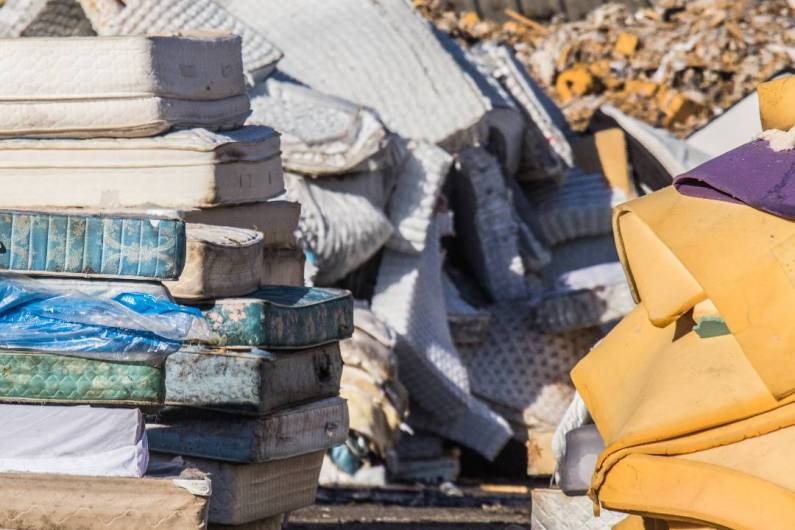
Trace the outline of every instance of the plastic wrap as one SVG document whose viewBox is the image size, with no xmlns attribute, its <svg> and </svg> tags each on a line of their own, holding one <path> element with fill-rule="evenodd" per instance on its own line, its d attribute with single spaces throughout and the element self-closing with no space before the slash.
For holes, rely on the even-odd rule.
<svg viewBox="0 0 795 530">
<path fill-rule="evenodd" d="M 184 340 L 200 338 L 204 334 L 209 334 L 197 309 L 176 304 L 166 296 L 160 297 L 150 293 L 135 292 L 135 284 L 130 284 L 128 291 L 109 289 L 106 297 L 101 294 L 90 295 L 80 292 L 77 288 L 45 286 L 36 279 L 0 276 L 0 349 L 30 349 L 84 357 L 112 360 L 159 361 L 180 348 Z"/>
</svg>

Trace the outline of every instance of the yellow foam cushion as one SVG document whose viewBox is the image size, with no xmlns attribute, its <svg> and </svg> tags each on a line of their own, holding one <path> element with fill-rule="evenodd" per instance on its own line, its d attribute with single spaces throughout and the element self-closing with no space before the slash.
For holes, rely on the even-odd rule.
<svg viewBox="0 0 795 530">
<path fill-rule="evenodd" d="M 795 223 L 740 204 L 683 196 L 670 187 L 617 207 L 614 222 L 618 250 L 630 283 L 654 322 L 660 326 L 680 314 L 683 307 L 709 298 L 714 304 L 744 352 L 776 398 L 795 393 L 795 328 L 792 324 L 792 315 L 795 308 Z M 683 268 L 703 290 L 703 299 L 686 279 Z M 682 264 L 676 266 L 661 250 L 662 245 Z"/>
</svg>

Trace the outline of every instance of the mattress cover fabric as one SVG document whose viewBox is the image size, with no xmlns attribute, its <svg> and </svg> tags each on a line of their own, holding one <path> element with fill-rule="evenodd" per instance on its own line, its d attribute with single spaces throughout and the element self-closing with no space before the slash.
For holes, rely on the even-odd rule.
<svg viewBox="0 0 795 530">
<path fill-rule="evenodd" d="M 242 59 L 245 70 L 254 81 L 266 78 L 271 72 L 283 54 L 250 26 L 232 15 L 217 3 L 211 0 L 127 0 L 122 4 L 114 0 L 79 0 L 95 31 L 102 36 L 177 33 L 194 30 L 205 31 L 210 30 L 228 34 L 239 35 L 242 39 Z"/>
<path fill-rule="evenodd" d="M 256 464 L 238 464 L 198 458 L 186 458 L 186 464 L 203 472 L 211 477 L 213 493 L 210 503 L 209 520 L 213 524 L 238 525 L 251 523 L 314 504 L 320 471 L 323 460 L 324 451 L 269 462 Z"/>
<path fill-rule="evenodd" d="M 253 112 L 246 123 L 267 125 L 278 130 L 282 135 L 284 166 L 287 170 L 307 175 L 318 176 L 379 169 L 379 159 L 384 157 L 391 138 L 375 113 L 363 107 L 295 83 L 279 79 L 273 77 L 249 90 Z"/>
<path fill-rule="evenodd" d="M 240 52 L 241 38 L 234 35 L 186 33 L 178 36 L 153 36 L 91 37 L 7 39 L 0 44 L 7 52 L 0 60 L 0 71 L 8 90 L 4 90 L 0 100 L 6 102 L 61 101 L 75 99 L 91 99 L 96 100 L 152 96 L 190 100 L 196 102 L 217 100 L 243 95 L 246 91 Z M 119 56 L 125 56 L 124 62 L 118 60 Z"/>
<path fill-rule="evenodd" d="M 181 300 L 197 300 L 244 295 L 251 293 L 259 287 L 263 273 L 264 238 L 261 232 L 246 229 L 198 224 L 188 224 L 186 230 L 186 264 L 179 279 L 166 282 L 166 286 L 174 297 Z"/>
<path fill-rule="evenodd" d="M 211 331 L 219 336 L 224 347 L 248 347 L 253 346 L 269 349 L 301 349 L 339 341 L 350 337 L 353 332 L 353 301 L 349 292 L 339 289 L 280 286 L 265 287 L 248 297 L 240 298 L 217 299 L 209 305 L 199 306 Z"/>
<path fill-rule="evenodd" d="M 60 213 L 56 211 L 24 211 L 0 210 L 0 243 L 5 251 L 0 256 L 0 269 L 15 273 L 72 276 L 165 280 L 178 278 L 185 264 L 185 223 L 180 220 L 147 216 L 126 216 L 97 213 Z"/>
<path fill-rule="evenodd" d="M 6 374 L 0 381 L 0 403 L 80 404 L 143 406 L 158 405 L 163 402 L 165 375 L 163 366 L 154 366 L 147 362 L 137 361 L 124 362 L 74 357 L 53 353 L 40 353 L 28 351 L 0 350 L 0 372 Z"/>
<path fill-rule="evenodd" d="M 33 530 L 52 530 L 54 518 L 61 530 L 139 530 L 143 528 L 166 528 L 178 530 L 204 530 L 207 526 L 207 512 L 210 500 L 211 486 L 209 478 L 195 470 L 187 469 L 169 474 L 139 478 L 105 477 L 86 477 L 62 475 L 22 473 L 18 474 L 6 473 L 0 474 L 0 526 L 8 528 L 27 528 Z"/>
<path fill-rule="evenodd" d="M 0 38 L 89 36 L 95 34 L 79 3 L 73 0 L 7 0 L 0 11 Z"/>
<path fill-rule="evenodd" d="M 285 352 L 268 351 L 254 348 L 247 350 L 214 350 L 202 348 L 192 349 L 186 348 L 169 356 L 166 362 L 166 404 L 208 409 L 240 414 L 265 414 L 287 405 L 336 396 L 339 392 L 342 369 L 342 359 L 336 343 L 305 350 Z"/>
<path fill-rule="evenodd" d="M 291 77 L 313 88 L 375 110 L 389 129 L 407 138 L 439 143 L 454 137 L 477 137 L 472 131 L 492 106 L 473 78 L 461 69 L 454 58 L 439 40 L 428 23 L 406 2 L 347 1 L 333 4 L 320 0 L 281 1 L 230 0 L 225 7 L 237 17 L 249 23 L 264 34 L 286 53 L 278 68 Z"/>
<path fill-rule="evenodd" d="M 144 428 L 143 417 L 138 409 L 111 409 L 107 408 L 21 405 L 0 404 L 0 421 L 4 426 L 0 436 L 0 472 L 39 473 L 92 476 L 142 477 L 146 471 L 149 457 Z"/>
<path fill-rule="evenodd" d="M 261 463 L 325 450 L 344 442 L 348 436 L 348 415 L 345 400 L 335 397 L 281 410 L 259 418 L 248 418 L 180 410 L 175 410 L 161 416 L 160 423 L 147 423 L 147 434 L 151 450 L 167 453 L 240 463 Z"/>
</svg>

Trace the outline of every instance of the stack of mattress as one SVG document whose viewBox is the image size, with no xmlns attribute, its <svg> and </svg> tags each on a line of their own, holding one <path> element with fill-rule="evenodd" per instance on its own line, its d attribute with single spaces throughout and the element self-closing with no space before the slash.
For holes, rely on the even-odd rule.
<svg viewBox="0 0 795 530">
<path fill-rule="evenodd" d="M 271 286 L 237 297 L 196 304 L 213 336 L 208 343 L 194 345 L 169 356 L 166 365 L 165 400 L 167 407 L 146 426 L 150 448 L 164 454 L 181 456 L 188 464 L 212 476 L 213 490 L 209 513 L 210 523 L 219 525 L 263 524 L 276 516 L 314 503 L 324 452 L 348 439 L 348 412 L 345 400 L 339 397 L 342 362 L 338 342 L 351 336 L 353 329 L 353 302 L 349 293 L 335 289 Z"/>
<path fill-rule="evenodd" d="M 279 135 L 266 126 L 242 126 L 250 111 L 238 36 L 188 35 L 177 36 L 4 40 L 3 72 L 11 89 L 2 98 L 7 110 L 0 119 L 0 172 L 8 181 L 0 205 L 0 412 L 2 419 L 0 478 L 5 493 L 0 528 L 50 528 L 53 519 L 65 530 L 91 528 L 207 528 L 208 519 L 217 524 L 278 524 L 282 513 L 313 502 L 322 452 L 347 436 L 347 409 L 338 394 L 342 360 L 335 343 L 352 332 L 352 304 L 346 292 L 303 289 L 303 256 L 295 240 L 299 205 L 274 198 L 283 192 Z M 149 461 L 151 445 L 165 453 L 191 455 L 196 462 Z M 41 503 L 31 493 L 44 485 L 60 500 Z M 147 437 L 143 412 L 158 418 Z M 89 505 L 73 492 L 93 491 Z"/>
</svg>

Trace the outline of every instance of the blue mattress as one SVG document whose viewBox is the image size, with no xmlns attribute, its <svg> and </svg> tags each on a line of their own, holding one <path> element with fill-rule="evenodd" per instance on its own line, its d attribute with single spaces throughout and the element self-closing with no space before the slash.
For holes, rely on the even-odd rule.
<svg viewBox="0 0 795 530">
<path fill-rule="evenodd" d="M 177 279 L 181 273 L 185 262 L 185 224 L 182 220 L 144 216 L 139 217 L 101 214 L 85 214 L 0 210 L 0 270 L 32 274 L 165 280 Z"/>
<path fill-rule="evenodd" d="M 344 399 L 334 397 L 279 411 L 262 417 L 250 418 L 235 415 L 178 409 L 162 411 L 156 423 L 147 423 L 147 435 L 150 450 L 166 453 L 242 463 L 251 463 L 271 461 L 328 449 L 342 443 L 347 439 L 349 426 L 347 405 Z"/>
<path fill-rule="evenodd" d="M 249 297 L 218 299 L 211 305 L 199 306 L 211 330 L 216 333 L 221 345 L 227 347 L 248 347 L 253 346 L 269 349 L 300 349 L 339 341 L 350 337 L 353 331 L 353 302 L 351 294 L 347 291 L 337 289 L 279 286 L 265 287 Z"/>
<path fill-rule="evenodd" d="M 284 352 L 271 352 L 259 349 L 251 349 L 243 351 L 212 349 L 184 349 L 169 356 L 166 363 L 166 401 L 168 405 L 186 406 L 227 412 L 260 415 L 284 406 L 338 395 L 343 363 L 337 343 L 304 350 Z"/>
</svg>

